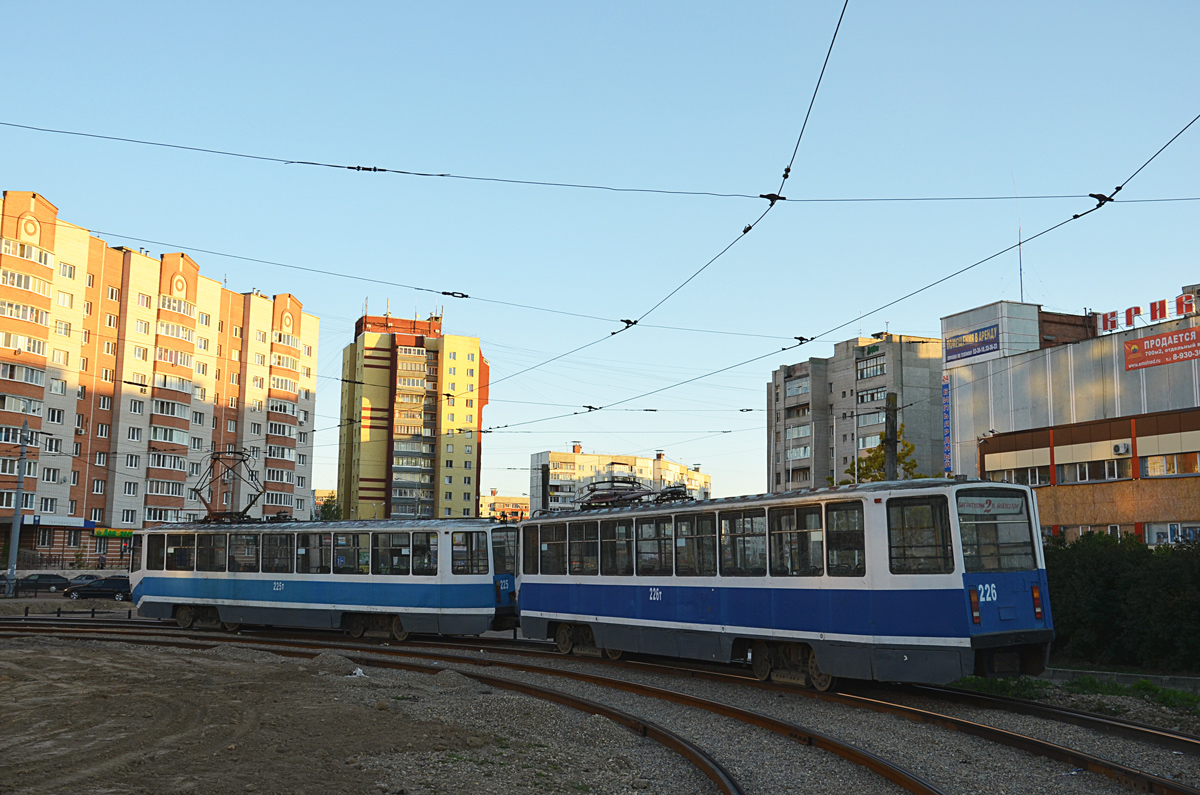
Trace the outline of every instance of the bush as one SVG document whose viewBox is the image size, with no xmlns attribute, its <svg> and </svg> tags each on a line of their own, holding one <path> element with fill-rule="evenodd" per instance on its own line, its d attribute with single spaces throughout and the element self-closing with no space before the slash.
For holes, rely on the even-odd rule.
<svg viewBox="0 0 1200 795">
<path fill-rule="evenodd" d="M 1188 544 L 1151 548 L 1128 536 L 1120 542 L 1106 535 L 1086 535 L 1070 545 L 1048 545 L 1045 549 L 1051 608 L 1056 633 L 1055 652 L 1068 658 L 1099 664 L 1157 670 L 1194 671 L 1200 663 L 1200 545 Z"/>
</svg>

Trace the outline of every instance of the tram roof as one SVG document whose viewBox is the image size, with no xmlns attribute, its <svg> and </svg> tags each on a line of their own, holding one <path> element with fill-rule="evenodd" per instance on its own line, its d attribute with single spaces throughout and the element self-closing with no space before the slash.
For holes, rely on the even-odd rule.
<svg viewBox="0 0 1200 795">
<path fill-rule="evenodd" d="M 702 500 L 683 500 L 652 504 L 644 504 L 547 512 L 528 519 L 523 522 L 563 521 L 567 519 L 636 513 L 693 511 L 742 505 L 764 504 L 802 497 L 838 496 L 887 491 L 917 491 L 931 488 L 969 485 L 981 486 L 1011 487 L 1015 484 L 1005 484 L 974 478 L 965 479 L 947 478 L 922 478 L 904 480 L 871 482 L 809 489 L 797 489 L 784 492 L 735 496 Z"/>
<path fill-rule="evenodd" d="M 450 519 L 428 518 L 424 519 L 399 519 L 319 521 L 257 522 L 233 524 L 195 522 L 172 524 L 164 524 L 151 528 L 146 528 L 142 532 L 205 531 L 214 532 L 310 532 L 374 531 L 455 530 L 480 530 L 492 527 L 502 527 L 502 523 L 483 518 L 454 518 Z"/>
</svg>

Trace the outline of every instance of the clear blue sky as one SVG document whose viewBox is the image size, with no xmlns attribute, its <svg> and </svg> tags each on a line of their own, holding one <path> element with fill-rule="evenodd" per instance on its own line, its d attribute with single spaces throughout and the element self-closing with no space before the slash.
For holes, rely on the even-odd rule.
<svg viewBox="0 0 1200 795">
<path fill-rule="evenodd" d="M 413 4 L 245 3 L 34 3 L 5 5 L 5 121 L 297 159 L 498 177 L 757 194 L 774 190 L 788 161 L 841 5 L 834 1 L 798 3 Z M 0 189 L 37 190 L 59 206 L 65 219 L 104 233 L 110 244 L 146 245 L 120 235 L 166 242 L 151 251 L 208 249 L 616 319 L 637 317 L 732 240 L 763 208 L 757 200 L 622 194 L 359 173 L 243 160 L 0 128 Z M 1195 49 L 1200 9 L 1196 3 L 883 3 L 852 0 L 785 193 L 790 198 L 968 196 L 1108 193 L 1200 111 Z M 832 342 L 855 335 L 860 313 L 1016 242 L 1019 219 L 1027 236 L 1094 205 L 1088 199 L 894 204 L 787 203 L 645 322 L 759 335 L 725 336 L 638 327 L 561 361 L 495 385 L 484 425 L 505 425 L 572 410 L 507 401 L 601 406 L 778 349 L 789 338 L 851 323 L 823 341 L 621 407 L 660 411 L 606 411 L 489 434 L 484 444 L 483 488 L 527 492 L 529 453 L 581 441 L 588 451 L 665 453 L 712 473 L 719 496 L 765 489 L 765 384 L 775 366 L 830 352 Z M 1198 282 L 1199 202 L 1113 204 L 1024 247 L 1025 298 L 1057 310 L 1114 309 L 1176 295 L 1181 284 Z M 606 334 L 620 325 L 310 275 L 195 253 L 202 270 L 236 290 L 293 291 L 322 321 L 319 371 L 333 376 L 362 305 L 409 315 L 443 310 L 448 332 L 480 336 L 495 380 Z M 863 330 L 937 334 L 941 315 L 1019 295 L 1015 252 L 861 322 Z M 1200 122 L 1122 191 L 1124 200 L 1200 196 Z M 332 487 L 336 476 L 336 430 L 316 436 L 317 486 Z M 323 379 L 318 394 L 319 428 L 337 425 L 339 382 Z"/>
</svg>

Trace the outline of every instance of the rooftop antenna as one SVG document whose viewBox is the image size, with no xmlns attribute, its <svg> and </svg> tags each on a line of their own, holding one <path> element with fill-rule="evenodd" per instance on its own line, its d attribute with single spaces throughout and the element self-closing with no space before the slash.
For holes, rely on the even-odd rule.
<svg viewBox="0 0 1200 795">
<path fill-rule="evenodd" d="M 1014 189 L 1014 198 L 1016 199 L 1018 218 L 1018 247 L 1019 279 L 1020 301 L 1024 304 L 1023 285 L 1023 258 L 1022 235 L 1022 228 L 1018 194 L 1015 182 L 1015 176 L 1010 164 L 1010 175 L 1012 178 Z"/>
<path fill-rule="evenodd" d="M 386 299 L 385 312 L 385 316 L 390 318 L 390 298 Z"/>
</svg>

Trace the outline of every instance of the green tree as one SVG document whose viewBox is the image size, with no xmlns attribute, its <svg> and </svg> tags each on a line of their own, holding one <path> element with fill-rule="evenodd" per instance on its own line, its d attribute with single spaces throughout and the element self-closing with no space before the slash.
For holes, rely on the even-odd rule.
<svg viewBox="0 0 1200 795">
<path fill-rule="evenodd" d="M 857 482 L 876 482 L 885 480 L 885 446 L 882 442 L 872 449 L 868 454 L 859 458 L 857 468 Z M 911 479 L 928 477 L 917 472 L 917 463 L 914 459 L 915 446 L 904 438 L 904 424 L 900 423 L 898 431 L 897 464 L 897 474 L 900 479 Z M 855 483 L 855 466 L 852 462 L 845 472 L 848 477 L 840 480 L 838 486 Z M 827 478 L 831 485 L 833 478 Z"/>
<path fill-rule="evenodd" d="M 339 505 L 336 497 L 330 497 L 321 503 L 319 510 L 318 518 L 322 521 L 336 521 L 342 519 Z"/>
</svg>

